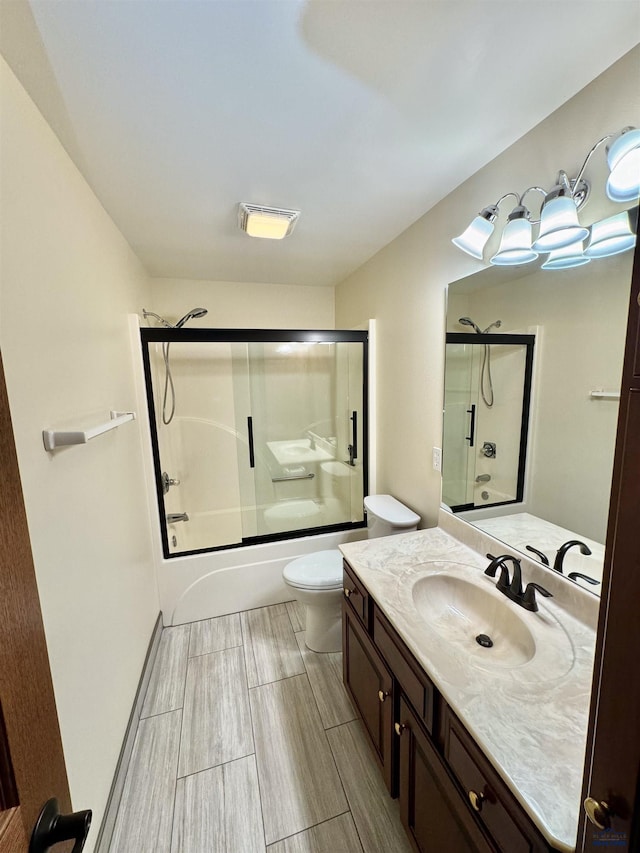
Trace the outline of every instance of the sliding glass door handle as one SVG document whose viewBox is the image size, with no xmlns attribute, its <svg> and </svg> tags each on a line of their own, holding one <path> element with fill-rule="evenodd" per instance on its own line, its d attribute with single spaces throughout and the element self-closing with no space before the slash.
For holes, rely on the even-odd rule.
<svg viewBox="0 0 640 853">
<path fill-rule="evenodd" d="M 76 842 L 71 853 L 82 853 L 91 824 L 92 814 L 91 810 L 80 811 L 66 815 L 60 814 L 58 802 L 54 797 L 45 803 L 36 822 L 30 841 L 28 853 L 47 853 L 55 845 L 61 842 L 73 840 Z"/>
<path fill-rule="evenodd" d="M 349 463 L 351 466 L 355 466 L 355 460 L 358 454 L 357 433 L 357 411 L 353 411 L 350 419 L 352 423 L 352 442 L 348 445 L 349 459 Z"/>
<path fill-rule="evenodd" d="M 250 468 L 255 468 L 254 436 L 253 431 L 253 420 L 250 415 L 247 419 L 248 438 L 249 452 L 249 460 Z"/>
<path fill-rule="evenodd" d="M 472 404 L 470 409 L 466 410 L 469 415 L 470 413 L 470 420 L 469 435 L 465 437 L 465 440 L 469 442 L 469 446 L 472 447 L 474 446 L 475 432 L 475 428 L 476 408 L 475 404 Z"/>
</svg>

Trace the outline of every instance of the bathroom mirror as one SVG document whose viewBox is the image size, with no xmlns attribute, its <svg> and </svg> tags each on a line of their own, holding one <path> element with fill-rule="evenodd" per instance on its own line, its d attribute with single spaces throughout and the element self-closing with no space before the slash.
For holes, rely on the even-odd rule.
<svg viewBox="0 0 640 853">
<path fill-rule="evenodd" d="M 583 554 L 577 545 L 564 554 L 563 574 L 579 573 L 600 582 L 603 563 L 633 254 L 628 252 L 565 270 L 491 267 L 448 285 L 447 333 L 477 334 L 476 362 L 485 350 L 479 332 L 491 326 L 491 341 L 502 335 L 526 334 L 535 336 L 531 401 L 522 500 L 495 505 L 491 479 L 474 482 L 480 466 L 485 478 L 498 472 L 500 441 L 483 434 L 475 444 L 472 463 L 466 457 L 469 448 L 451 440 L 446 428 L 443 439 L 443 483 L 464 469 L 473 473 L 464 502 L 454 510 L 459 517 L 534 559 L 548 560 L 552 568 L 560 545 L 574 538 L 586 544 L 592 554 Z M 516 406 L 508 398 L 512 392 L 502 370 L 493 371 L 493 408 Z M 483 457 L 481 466 L 476 463 L 486 441 L 495 443 L 495 458 Z M 601 586 L 575 575 L 576 583 L 597 594 Z M 445 376 L 445 410 L 452 393 L 450 377 Z M 477 397 L 478 417 L 487 406 L 480 393 Z M 443 504 L 450 506 L 447 493 L 451 488 L 443 486 Z"/>
</svg>

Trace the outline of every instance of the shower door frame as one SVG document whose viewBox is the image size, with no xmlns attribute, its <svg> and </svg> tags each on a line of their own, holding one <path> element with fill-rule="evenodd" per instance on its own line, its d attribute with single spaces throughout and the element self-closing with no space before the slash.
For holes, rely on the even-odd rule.
<svg viewBox="0 0 640 853">
<path fill-rule="evenodd" d="M 516 496 L 513 500 L 482 504 L 480 507 L 474 503 L 461 504 L 451 507 L 451 512 L 458 513 L 471 510 L 511 505 L 523 502 L 524 498 L 527 453 L 530 421 L 531 397 L 533 382 L 534 349 L 536 336 L 532 334 L 487 334 L 446 332 L 445 343 L 445 362 L 446 360 L 446 344 L 470 344 L 478 346 L 487 345 L 525 345 L 525 360 L 523 394 L 523 403 L 521 421 Z M 443 464 L 446 464 L 446 449 L 443 448 Z M 444 434 L 444 405 L 443 407 L 443 436 Z"/>
<path fill-rule="evenodd" d="M 161 464 L 149 344 L 160 343 L 355 343 L 362 344 L 362 461 L 363 499 L 368 493 L 369 466 L 368 365 L 368 332 L 347 330 L 249 329 L 183 328 L 140 328 L 140 334 L 151 439 L 156 495 L 158 505 L 163 556 L 166 560 L 198 554 L 230 550 L 264 543 L 275 542 L 321 534 L 361 529 L 366 527 L 366 518 L 359 522 L 347 522 L 244 538 L 239 542 L 171 553 L 169 549 L 168 527 L 164 505 L 164 496 L 161 478 Z"/>
</svg>

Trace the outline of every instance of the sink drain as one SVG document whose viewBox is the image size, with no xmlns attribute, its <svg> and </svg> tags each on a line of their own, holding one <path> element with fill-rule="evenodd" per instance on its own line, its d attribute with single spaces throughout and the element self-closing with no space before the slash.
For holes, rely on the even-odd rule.
<svg viewBox="0 0 640 853">
<path fill-rule="evenodd" d="M 483 647 L 488 648 L 493 647 L 493 642 L 489 636 L 485 634 L 479 634 L 475 639 L 478 644 Z"/>
</svg>

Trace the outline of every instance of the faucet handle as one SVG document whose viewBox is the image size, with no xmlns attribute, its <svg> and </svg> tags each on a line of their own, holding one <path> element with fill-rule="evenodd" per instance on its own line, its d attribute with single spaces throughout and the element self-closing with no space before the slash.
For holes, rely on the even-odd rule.
<svg viewBox="0 0 640 853">
<path fill-rule="evenodd" d="M 530 551 L 538 556 L 543 565 L 548 566 L 550 565 L 549 560 L 545 553 L 541 551 L 530 545 L 526 545 L 526 550 Z"/>
<path fill-rule="evenodd" d="M 533 582 L 529 582 L 523 594 L 521 601 L 521 606 L 526 609 L 533 612 L 538 611 L 538 604 L 535 595 L 536 591 L 545 597 L 553 597 L 551 593 L 539 584 Z"/>
<path fill-rule="evenodd" d="M 572 572 L 568 574 L 568 579 L 575 581 L 579 578 L 592 585 L 599 585 L 599 581 L 591 577 L 580 572 Z"/>
</svg>

